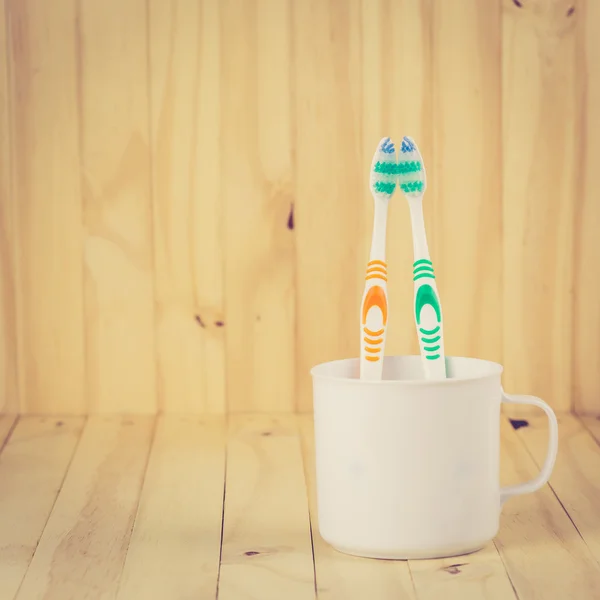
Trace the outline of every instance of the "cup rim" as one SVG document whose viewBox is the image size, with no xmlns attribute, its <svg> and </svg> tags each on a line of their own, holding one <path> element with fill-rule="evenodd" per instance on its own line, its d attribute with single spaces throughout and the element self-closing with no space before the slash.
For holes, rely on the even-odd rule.
<svg viewBox="0 0 600 600">
<path fill-rule="evenodd" d="M 352 361 L 359 361 L 360 357 L 349 357 L 327 361 L 314 365 L 310 370 L 310 374 L 313 380 L 318 379 L 324 381 L 343 383 L 350 383 L 356 385 L 374 385 L 381 386 L 400 385 L 421 386 L 444 385 L 454 385 L 469 382 L 479 381 L 494 377 L 500 376 L 503 372 L 504 368 L 500 363 L 485 359 L 467 356 L 458 356 L 446 355 L 444 360 L 463 360 L 478 363 L 485 363 L 493 368 L 489 371 L 491 372 L 472 376 L 454 377 L 443 379 L 397 379 L 363 380 L 357 377 L 344 377 L 340 376 L 323 374 L 318 372 L 321 368 L 331 364 Z M 383 357 L 383 361 L 398 358 L 422 358 L 417 354 L 400 354 L 398 355 L 387 355 Z"/>
</svg>

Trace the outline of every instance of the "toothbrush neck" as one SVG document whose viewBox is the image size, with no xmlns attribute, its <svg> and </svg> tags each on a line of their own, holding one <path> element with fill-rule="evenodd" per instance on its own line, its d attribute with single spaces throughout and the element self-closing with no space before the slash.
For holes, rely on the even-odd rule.
<svg viewBox="0 0 600 600">
<path fill-rule="evenodd" d="M 385 261 L 386 243 L 386 228 L 388 205 L 388 201 L 376 198 L 374 204 L 374 220 L 372 241 L 371 245 L 370 260 L 381 260 Z"/>
<path fill-rule="evenodd" d="M 424 258 L 429 259 L 429 253 L 426 236 L 423 213 L 422 201 L 420 200 L 410 200 L 409 203 L 413 237 L 413 242 L 414 256 L 415 260 L 423 259 Z"/>
</svg>

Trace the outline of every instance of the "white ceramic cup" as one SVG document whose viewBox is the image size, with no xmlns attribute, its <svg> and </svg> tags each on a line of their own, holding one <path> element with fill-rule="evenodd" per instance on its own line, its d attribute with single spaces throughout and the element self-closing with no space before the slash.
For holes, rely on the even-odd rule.
<svg viewBox="0 0 600 600">
<path fill-rule="evenodd" d="M 316 464 L 319 529 L 323 539 L 340 552 L 371 558 L 398 559 L 432 558 L 465 554 L 482 548 L 497 535 L 503 502 L 514 495 L 534 492 L 547 482 L 554 466 L 558 443 L 558 428 L 555 414 L 547 404 L 535 397 L 506 395 L 501 386 L 502 365 L 474 358 L 446 357 L 448 378 L 444 380 L 425 380 L 419 356 L 386 356 L 384 360 L 382 381 L 359 380 L 359 358 L 332 361 L 315 366 L 311 371 L 313 380 Z M 549 439 L 547 457 L 539 475 L 529 482 L 502 488 L 499 483 L 500 423 L 500 402 L 535 405 L 545 411 L 549 421 Z"/>
</svg>

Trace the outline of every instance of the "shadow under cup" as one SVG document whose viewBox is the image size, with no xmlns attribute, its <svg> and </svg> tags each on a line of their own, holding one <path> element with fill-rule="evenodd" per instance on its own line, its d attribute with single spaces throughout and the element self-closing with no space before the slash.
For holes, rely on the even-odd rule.
<svg viewBox="0 0 600 600">
<path fill-rule="evenodd" d="M 448 378 L 443 380 L 425 380 L 420 356 L 384 356 L 382 381 L 359 380 L 359 358 L 331 361 L 312 368 L 319 531 L 325 541 L 342 552 L 366 557 L 400 559 L 451 556 L 472 552 L 482 547 L 497 534 L 501 507 L 499 477 L 501 378 L 502 368 L 500 364 L 474 358 L 446 357 Z"/>
</svg>

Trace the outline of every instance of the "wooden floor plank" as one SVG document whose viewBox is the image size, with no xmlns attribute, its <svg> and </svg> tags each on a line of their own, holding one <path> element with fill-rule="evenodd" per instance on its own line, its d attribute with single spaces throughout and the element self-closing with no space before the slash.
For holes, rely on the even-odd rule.
<svg viewBox="0 0 600 600">
<path fill-rule="evenodd" d="M 319 600 L 363 600 L 370 598 L 381 600 L 412 600 L 416 598 L 407 561 L 367 560 L 341 553 L 335 550 L 320 537 L 318 523 L 314 453 L 314 429 L 312 415 L 301 415 L 298 417 L 302 440 L 304 462 L 309 498 L 310 517 L 312 529 L 317 590 Z"/>
<path fill-rule="evenodd" d="M 313 567 L 308 513 L 300 443 L 294 416 L 271 417 L 262 415 L 248 416 L 237 415 L 231 418 L 228 443 L 223 545 L 219 587 L 219 600 L 257 599 L 264 600 L 306 600 L 315 598 Z"/>
<path fill-rule="evenodd" d="M 21 600 L 81 600 L 114 598 L 122 571 L 137 508 L 140 491 L 149 451 L 154 419 L 150 417 L 105 417 L 95 416 L 88 420 L 68 473 L 40 541 L 17 598 Z"/>
<path fill-rule="evenodd" d="M 52 509 L 71 460 L 83 427 L 84 419 L 75 417 L 58 419 L 42 417 L 23 417 L 19 421 L 0 459 L 0 598 L 8 600 L 15 596 L 24 577 Z M 11 420 L 3 418 L 0 423 Z"/>
<path fill-rule="evenodd" d="M 131 539 L 118 596 L 118 600 L 179 600 L 215 598 L 216 594 L 220 551 L 225 463 L 224 419 L 186 416 L 163 416 L 159 420 L 142 492 L 139 509 Z"/>
<path fill-rule="evenodd" d="M 561 415 L 559 419 L 559 446 L 560 450 L 550 483 L 556 494 L 594 556 L 600 563 L 600 513 L 598 506 L 600 495 L 600 447 L 579 419 L 571 415 Z M 547 422 L 544 416 L 529 419 L 527 427 L 519 428 L 518 433 L 538 465 L 542 464 L 546 454 L 547 436 Z"/>
<path fill-rule="evenodd" d="M 503 507 L 500 530 L 496 538 L 496 543 L 520 600 L 563 600 L 567 598 L 600 598 L 600 567 L 559 502 L 550 487 L 546 485 L 535 493 L 510 498 Z M 520 439 L 507 420 L 502 419 L 502 439 L 501 468 L 503 484 L 513 484 L 531 479 L 540 471 Z"/>
</svg>

